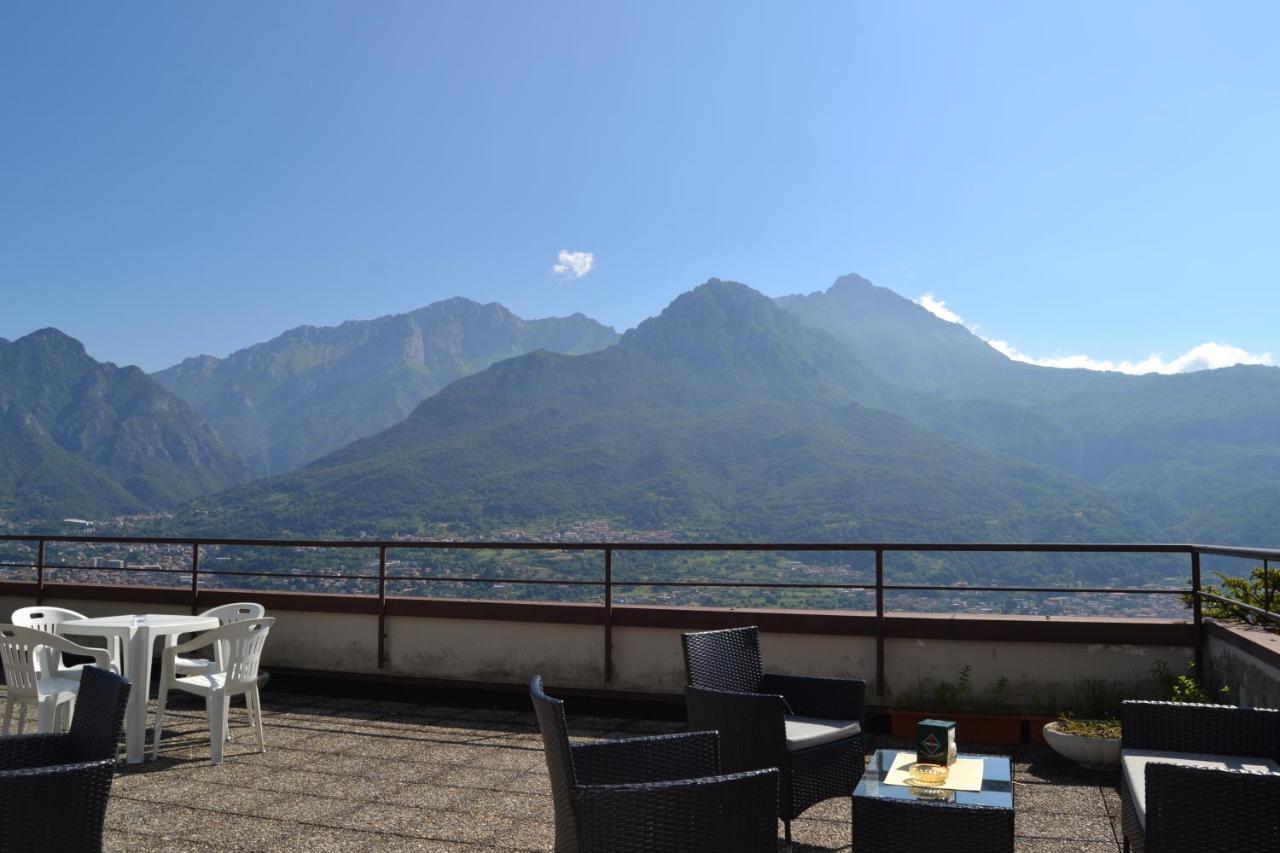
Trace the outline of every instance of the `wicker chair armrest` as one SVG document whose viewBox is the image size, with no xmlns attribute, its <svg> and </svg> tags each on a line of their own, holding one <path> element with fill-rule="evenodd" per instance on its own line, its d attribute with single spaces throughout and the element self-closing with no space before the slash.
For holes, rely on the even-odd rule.
<svg viewBox="0 0 1280 853">
<path fill-rule="evenodd" d="M 1229 706 L 1147 701 L 1125 701 L 1121 706 L 1122 746 L 1127 749 L 1141 749 L 1264 757 L 1280 761 L 1280 711 Z"/>
<path fill-rule="evenodd" d="M 766 673 L 762 678 L 761 691 L 765 693 L 777 693 L 783 696 L 795 714 L 820 718 L 863 721 L 865 716 L 865 702 L 866 682 L 861 679 L 849 679 L 785 675 Z"/>
<path fill-rule="evenodd" d="M 1148 850 L 1179 851 L 1227 850 L 1236 851 L 1280 851 L 1280 774 L 1261 774 L 1159 763 L 1147 764 L 1145 774 L 1146 846 Z"/>
<path fill-rule="evenodd" d="M 612 785 L 632 783 L 647 783 L 716 775 L 720 770 L 719 762 L 718 735 L 714 732 L 690 733 L 650 736 L 594 743 L 578 744 L 571 747 L 575 774 L 579 783 L 585 785 Z"/>
<path fill-rule="evenodd" d="M 692 779 L 645 784 L 624 785 L 578 786 L 571 793 L 581 853 L 648 853 L 659 850 L 670 853 L 773 853 L 776 849 L 779 770 L 770 769 Z"/>
<path fill-rule="evenodd" d="M 0 738 L 0 771 L 4 771 L 62 764 L 69 745 L 69 735 L 59 733 L 17 735 Z"/>
<path fill-rule="evenodd" d="M 744 693 L 686 687 L 687 711 L 690 731 L 718 731 L 720 736 L 721 771 L 732 772 L 786 766 L 787 759 L 784 715 L 788 712 L 784 697 L 774 694 Z"/>
</svg>

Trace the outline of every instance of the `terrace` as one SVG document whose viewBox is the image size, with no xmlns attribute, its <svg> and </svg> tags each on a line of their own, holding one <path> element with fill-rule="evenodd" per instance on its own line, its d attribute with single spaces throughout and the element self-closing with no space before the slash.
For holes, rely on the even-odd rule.
<svg viewBox="0 0 1280 853">
<path fill-rule="evenodd" d="M 369 549 L 378 557 L 374 594 L 327 594 L 278 589 L 235 590 L 245 575 L 207 570 L 202 553 L 228 544 L 148 539 L 190 553 L 191 565 L 169 585 L 129 583 L 128 566 L 112 567 L 113 582 L 87 582 L 69 562 L 44 561 L 54 539 L 31 541 L 35 561 L 10 560 L 11 579 L 0 580 L 0 611 L 39 601 L 89 613 L 186 612 L 244 598 L 259 600 L 279 619 L 263 658 L 274 679 L 264 695 L 267 752 L 259 756 L 239 730 L 222 766 L 210 766 L 203 705 L 178 705 L 157 761 L 119 767 L 107 820 L 109 848 L 134 850 L 227 847 L 314 849 L 377 848 L 551 850 L 551 802 L 541 743 L 523 690 L 530 672 L 544 673 L 553 693 L 567 697 L 571 732 L 584 740 L 681 730 L 679 633 L 685 629 L 760 624 L 766 659 L 780 671 L 867 677 L 874 704 L 870 749 L 895 746 L 880 712 L 924 673 L 943 677 L 972 664 L 985 685 L 999 679 L 1042 686 L 1089 678 L 1141 686 L 1157 659 L 1176 670 L 1191 660 L 1243 704 L 1280 705 L 1280 647 L 1275 638 L 1204 619 L 1198 605 L 1179 618 L 902 612 L 885 607 L 895 590 L 952 591 L 962 588 L 887 583 L 885 557 L 906 549 L 978 549 L 981 554 L 1150 552 L 1188 565 L 1188 583 L 1182 587 L 1033 590 L 1042 595 L 1164 597 L 1200 592 L 1200 560 L 1217 557 L 1274 562 L 1277 552 L 1180 546 L 705 546 L 711 549 L 843 549 L 871 554 L 875 572 L 859 589 L 872 606 L 845 610 L 747 609 L 626 604 L 614 575 L 616 553 L 655 545 L 547 545 L 545 549 L 599 554 L 602 578 L 557 580 L 563 589 L 592 584 L 604 591 L 596 600 L 560 602 L 387 595 L 395 576 L 386 555 L 398 548 L 521 548 L 510 543 L 302 543 L 306 547 Z M 1043 748 L 968 743 L 961 729 L 962 749 L 1013 756 L 1018 851 L 1118 851 L 1118 774 L 1086 772 Z M 822 803 L 795 823 L 796 850 L 848 850 L 851 842 L 848 799 Z M 474 590 L 474 576 L 439 577 L 441 589 Z M 120 541 L 81 536 L 57 541 L 117 548 Z M 726 589 L 771 588 L 756 582 L 717 581 Z M 298 547 L 250 542 L 255 548 Z"/>
<path fill-rule="evenodd" d="M 319 850 L 376 849 L 550 851 L 553 837 L 549 784 L 536 725 L 530 712 L 367 700 L 269 690 L 263 699 L 268 752 L 258 755 L 246 730 L 230 743 L 222 766 L 208 764 L 208 730 L 202 705 L 177 709 L 158 761 L 120 766 L 107 818 L 107 849 L 135 851 L 230 848 Z M 1117 852 L 1118 775 L 1082 771 L 1043 748 L 1005 750 L 1014 758 L 1018 852 L 1035 853 L 1065 850 L 1099 853 Z M 850 801 L 833 799 L 810 810 L 793 825 L 797 852 L 850 849 Z M 681 730 L 674 722 L 571 715 L 574 736 L 588 740 Z M 881 736 L 875 746 L 903 745 Z"/>
</svg>

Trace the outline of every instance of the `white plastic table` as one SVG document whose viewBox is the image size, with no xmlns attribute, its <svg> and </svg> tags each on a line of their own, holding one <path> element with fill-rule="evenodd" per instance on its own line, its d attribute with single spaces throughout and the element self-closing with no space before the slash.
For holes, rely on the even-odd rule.
<svg viewBox="0 0 1280 853">
<path fill-rule="evenodd" d="M 123 648 L 123 675 L 133 683 L 127 705 L 125 717 L 127 760 L 130 764 L 141 763 L 145 752 L 147 713 L 152 662 L 155 641 L 161 637 L 210 630 L 221 626 L 217 617 L 148 614 L 139 616 L 126 615 L 65 621 L 59 625 L 59 634 L 119 638 Z"/>
</svg>

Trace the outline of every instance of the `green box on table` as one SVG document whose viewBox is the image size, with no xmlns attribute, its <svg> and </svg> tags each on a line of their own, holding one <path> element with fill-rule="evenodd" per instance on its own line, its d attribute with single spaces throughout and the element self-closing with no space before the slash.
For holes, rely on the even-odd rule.
<svg viewBox="0 0 1280 853">
<path fill-rule="evenodd" d="M 918 723 L 916 742 L 917 762 L 950 766 L 956 759 L 957 750 L 956 743 L 956 722 L 931 719 L 925 719 Z"/>
</svg>

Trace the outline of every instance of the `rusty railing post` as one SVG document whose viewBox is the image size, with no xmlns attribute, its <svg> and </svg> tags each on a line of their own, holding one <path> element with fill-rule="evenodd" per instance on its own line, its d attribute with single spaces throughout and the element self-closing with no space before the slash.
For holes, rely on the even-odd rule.
<svg viewBox="0 0 1280 853">
<path fill-rule="evenodd" d="M 46 541 L 39 538 L 38 543 L 36 568 L 37 572 L 36 585 L 36 605 L 42 605 L 45 591 L 45 577 L 44 568 Z"/>
<path fill-rule="evenodd" d="M 1202 607 L 1201 555 L 1198 550 L 1193 549 L 1191 555 L 1191 570 L 1193 621 L 1195 641 L 1194 658 L 1195 663 L 1196 677 L 1202 684 L 1207 685 L 1207 674 L 1204 668 L 1204 637 Z"/>
<path fill-rule="evenodd" d="M 883 548 L 876 548 L 875 555 L 876 643 L 876 687 L 878 694 L 882 697 L 888 696 L 888 692 L 885 679 L 885 637 L 884 592 L 884 559 L 885 553 Z"/>
<path fill-rule="evenodd" d="M 378 633 L 377 646 L 377 667 L 380 671 L 385 668 L 386 656 L 385 644 L 386 640 L 386 558 L 387 548 L 385 544 L 379 546 L 378 606 L 378 612 L 377 629 Z"/>
<path fill-rule="evenodd" d="M 604 679 L 606 684 L 612 684 L 613 678 L 613 638 L 612 634 L 613 624 L 613 548 L 606 547 L 604 552 L 605 560 L 604 605 Z"/>
<path fill-rule="evenodd" d="M 199 611 L 199 598 L 198 579 L 200 552 L 200 543 L 193 540 L 192 545 L 191 566 L 192 564 L 191 589 L 191 614 L 196 615 Z"/>
</svg>

